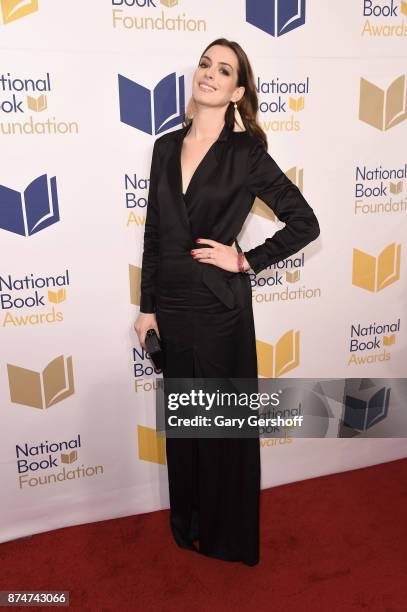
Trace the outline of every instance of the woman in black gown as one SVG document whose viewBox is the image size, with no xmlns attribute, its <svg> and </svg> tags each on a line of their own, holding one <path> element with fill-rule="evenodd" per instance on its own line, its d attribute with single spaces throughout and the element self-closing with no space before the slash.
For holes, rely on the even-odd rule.
<svg viewBox="0 0 407 612">
<path fill-rule="evenodd" d="M 154 328 L 160 336 L 167 357 L 163 378 L 257 379 L 257 360 L 251 291 L 248 270 L 256 273 L 300 250 L 319 235 L 319 226 L 315 215 L 297 187 L 287 178 L 267 151 L 266 137 L 256 120 L 258 101 L 252 69 L 245 53 L 237 43 L 218 38 L 206 48 L 194 73 L 192 94 L 183 127 L 161 136 L 155 141 L 152 159 L 142 267 L 140 313 L 134 326 L 143 347 L 147 329 Z M 170 524 L 175 541 L 180 546 L 214 558 L 254 565 L 259 561 L 260 446 L 258 438 L 167 438 L 166 444 L 170 501 Z M 262 244 L 242 254 L 236 239 L 256 197 L 260 197 L 286 225 Z"/>
</svg>

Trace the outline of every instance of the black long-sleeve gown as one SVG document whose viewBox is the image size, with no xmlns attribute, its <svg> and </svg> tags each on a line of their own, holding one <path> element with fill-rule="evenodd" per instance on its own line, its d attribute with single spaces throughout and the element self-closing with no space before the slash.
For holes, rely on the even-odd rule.
<svg viewBox="0 0 407 612">
<path fill-rule="evenodd" d="M 196 261 L 190 255 L 190 248 L 198 248 L 195 238 L 209 238 L 231 245 L 238 235 L 256 196 L 270 206 L 286 226 L 262 244 L 244 254 L 255 273 L 296 252 L 318 236 L 319 226 L 313 211 L 297 188 L 283 173 L 258 140 L 243 132 L 234 132 L 225 124 L 220 136 L 201 161 L 190 181 L 186 194 L 182 194 L 181 147 L 189 126 L 164 135 L 156 140 L 153 153 L 143 255 L 140 312 L 156 312 L 158 326 L 166 354 L 165 378 L 257 378 L 257 358 L 250 282 L 247 274 L 227 272 L 216 266 Z M 193 438 L 183 439 L 167 437 L 166 444 L 170 501 L 170 524 L 175 540 L 182 547 L 198 551 L 193 540 L 199 540 L 199 553 L 225 560 L 255 565 L 259 560 L 260 447 L 258 438 Z"/>
</svg>

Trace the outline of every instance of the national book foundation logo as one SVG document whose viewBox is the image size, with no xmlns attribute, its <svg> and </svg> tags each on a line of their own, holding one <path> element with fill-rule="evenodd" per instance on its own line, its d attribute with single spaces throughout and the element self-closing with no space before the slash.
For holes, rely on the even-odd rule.
<svg viewBox="0 0 407 612">
<path fill-rule="evenodd" d="M 305 256 L 303 252 L 298 255 L 290 257 L 269 266 L 257 274 L 249 273 L 249 275 L 252 291 L 252 301 L 257 304 L 267 303 L 307 300 L 321 297 L 321 287 L 309 288 L 303 282 L 303 272 L 305 264 Z"/>
<path fill-rule="evenodd" d="M 388 38 L 398 38 L 407 36 L 407 2 L 404 0 L 364 0 L 360 3 L 362 6 L 362 16 L 364 20 L 362 25 L 361 36 L 377 38 L 381 37 Z"/>
<path fill-rule="evenodd" d="M 389 214 L 406 213 L 407 209 L 406 187 L 407 185 L 407 163 L 405 162 L 397 167 L 386 167 L 378 166 L 374 167 L 360 166 L 356 166 L 355 170 L 354 205 L 354 215 Z"/>
<path fill-rule="evenodd" d="M 64 482 L 99 476 L 104 474 L 104 465 L 92 465 L 79 464 L 83 443 L 80 432 L 75 438 L 56 441 L 45 440 L 38 443 L 28 441 L 16 443 L 16 458 L 17 482 L 19 490 L 64 483 Z"/>
<path fill-rule="evenodd" d="M 1 14 L 2 14 L 3 24 L 8 24 L 12 22 L 20 19 L 38 11 L 38 0 L 0 0 Z"/>
<path fill-rule="evenodd" d="M 6 136 L 23 135 L 29 135 L 60 136 L 79 133 L 79 123 L 75 121 L 65 121 L 50 115 L 48 108 L 50 101 L 50 95 L 53 90 L 51 75 L 48 71 L 44 74 L 23 75 L 7 72 L 0 75 L 0 135 Z"/>
<path fill-rule="evenodd" d="M 67 299 L 67 288 L 70 284 L 69 272 L 67 268 L 64 273 L 59 275 L 36 275 L 29 273 L 23 276 L 17 276 L 10 274 L 0 274 L 0 328 L 14 328 L 50 324 L 64 321 L 64 314 L 61 308 Z"/>
<path fill-rule="evenodd" d="M 112 25 L 113 29 L 126 30 L 141 30 L 156 31 L 160 33 L 165 30 L 180 33 L 186 32 L 190 33 L 207 31 L 207 21 L 202 18 L 195 18 L 179 10 L 184 2 L 180 0 L 110 0 L 112 7 Z"/>
</svg>

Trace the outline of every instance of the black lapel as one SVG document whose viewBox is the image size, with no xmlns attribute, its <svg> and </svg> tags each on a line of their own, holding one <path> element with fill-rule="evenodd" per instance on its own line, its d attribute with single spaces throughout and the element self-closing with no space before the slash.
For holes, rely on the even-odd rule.
<svg viewBox="0 0 407 612">
<path fill-rule="evenodd" d="M 205 174 L 209 174 L 221 161 L 225 143 L 227 142 L 231 131 L 231 128 L 225 124 L 218 138 L 210 148 L 195 171 L 188 186 L 187 193 L 189 200 L 189 207 L 187 208 L 182 192 L 181 152 L 183 140 L 190 128 L 191 124 L 173 132 L 173 150 L 168 163 L 168 175 L 172 193 L 172 198 L 185 226 L 191 234 L 190 213 L 193 207 L 194 194 L 199 187 L 199 181 L 205 179 Z"/>
<path fill-rule="evenodd" d="M 190 223 L 182 193 L 182 179 L 179 160 L 183 138 L 187 133 L 189 126 L 186 126 L 171 133 L 172 137 L 172 148 L 168 162 L 168 184 L 170 185 L 171 195 L 170 201 L 172 201 L 177 212 L 181 217 L 184 225 L 190 234 L 191 232 Z"/>
</svg>

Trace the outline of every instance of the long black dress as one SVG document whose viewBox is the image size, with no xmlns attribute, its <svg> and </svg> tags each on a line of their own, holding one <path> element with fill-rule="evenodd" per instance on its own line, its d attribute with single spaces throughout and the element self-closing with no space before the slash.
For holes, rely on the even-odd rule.
<svg viewBox="0 0 407 612">
<path fill-rule="evenodd" d="M 166 444 L 170 501 L 170 524 L 175 540 L 181 547 L 197 550 L 194 540 L 199 540 L 199 553 L 229 561 L 240 561 L 253 566 L 259 561 L 259 521 L 260 459 L 259 438 L 175 438 L 167 437 Z M 169 296 L 161 301 L 156 313 L 158 326 L 165 350 L 167 366 L 163 372 L 164 377 L 181 378 L 257 378 L 257 362 L 250 286 L 247 274 L 243 279 L 248 291 L 241 291 L 240 299 L 233 309 L 226 307 L 198 277 L 192 275 L 185 294 Z M 242 329 L 252 329 L 252 334 L 241 334 Z M 188 209 L 188 190 L 183 200 Z M 250 358 L 242 361 L 242 353 Z"/>
<path fill-rule="evenodd" d="M 140 312 L 155 313 L 166 356 L 165 378 L 257 378 L 257 360 L 250 280 L 248 274 L 227 272 L 215 265 L 195 261 L 189 250 L 197 247 L 196 238 L 210 238 L 229 245 L 235 241 L 257 195 L 287 224 L 262 244 L 244 254 L 255 273 L 296 252 L 318 236 L 319 226 L 313 211 L 297 187 L 288 179 L 258 140 L 244 132 L 234 132 L 226 123 L 219 137 L 201 161 L 190 181 L 186 194 L 182 195 L 181 148 L 188 126 L 163 135 L 155 141 L 151 169 L 142 266 Z M 184 439 L 167 437 L 166 444 L 170 501 L 170 525 L 177 545 L 212 557 L 254 565 L 259 561 L 260 448 L 258 438 L 194 438 Z M 199 539 L 199 551 L 193 543 Z"/>
</svg>

